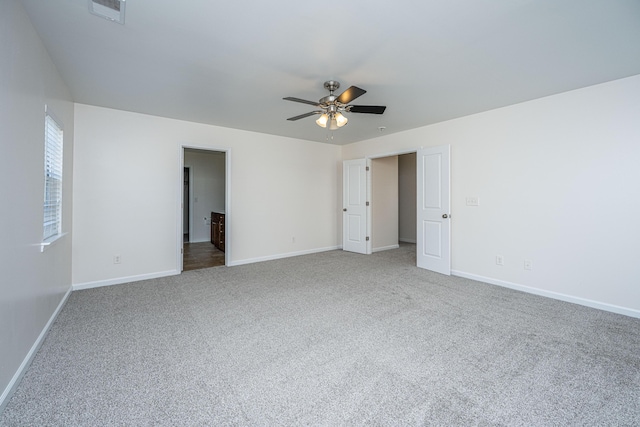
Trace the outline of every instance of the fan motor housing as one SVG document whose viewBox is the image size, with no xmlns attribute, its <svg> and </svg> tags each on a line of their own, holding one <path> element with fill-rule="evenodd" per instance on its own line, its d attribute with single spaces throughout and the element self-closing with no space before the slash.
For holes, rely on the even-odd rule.
<svg viewBox="0 0 640 427">
<path fill-rule="evenodd" d="M 319 102 L 321 104 L 332 104 L 336 102 L 337 96 L 333 95 L 329 95 L 320 99 Z"/>
</svg>

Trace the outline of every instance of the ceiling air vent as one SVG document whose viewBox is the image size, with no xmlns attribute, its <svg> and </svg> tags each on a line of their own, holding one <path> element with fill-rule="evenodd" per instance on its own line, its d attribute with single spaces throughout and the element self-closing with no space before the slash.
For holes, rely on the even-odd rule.
<svg viewBox="0 0 640 427">
<path fill-rule="evenodd" d="M 125 5 L 125 0 L 89 0 L 89 9 L 90 13 L 121 24 L 124 24 Z"/>
</svg>

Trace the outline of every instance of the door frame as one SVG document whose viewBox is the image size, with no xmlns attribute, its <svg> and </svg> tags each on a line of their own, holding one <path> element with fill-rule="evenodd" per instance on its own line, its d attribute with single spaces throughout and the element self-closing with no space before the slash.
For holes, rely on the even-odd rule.
<svg viewBox="0 0 640 427">
<path fill-rule="evenodd" d="M 176 247 L 176 259 L 177 271 L 183 272 L 183 210 L 182 206 L 184 198 L 184 155 L 185 149 L 193 149 L 214 152 L 221 152 L 225 153 L 225 266 L 228 266 L 232 258 L 232 250 L 233 220 L 231 202 L 231 148 L 222 146 L 185 143 L 178 143 L 179 177 L 179 190 L 176 196 L 177 219 L 176 234 L 177 238 Z M 190 202 L 193 198 L 194 197 L 190 197 Z M 192 222 L 190 220 L 190 229 Z M 190 215 L 192 210 L 190 208 Z"/>
<path fill-rule="evenodd" d="M 365 157 L 368 166 L 371 173 L 371 160 L 402 155 L 404 154 L 417 153 L 418 149 L 407 149 L 409 150 L 404 150 L 370 156 Z M 372 203 L 367 207 L 367 234 L 372 237 Z M 367 175 L 367 199 L 371 202 L 372 194 L 372 180 L 369 172 Z M 367 254 L 372 254 L 372 246 L 373 238 L 371 237 L 369 241 L 368 240 Z M 417 198 L 417 192 L 416 195 Z"/>
<path fill-rule="evenodd" d="M 416 148 L 396 151 L 373 155 L 364 157 L 368 165 L 371 170 L 371 160 L 381 158 L 396 156 L 405 154 L 416 153 L 416 163 L 418 160 L 417 151 L 427 148 L 438 146 L 437 144 L 433 146 L 421 146 Z M 366 212 L 367 230 L 367 234 L 371 237 L 372 227 L 372 215 L 371 204 L 367 208 Z M 367 172 L 367 198 L 370 202 L 372 193 L 371 175 Z M 371 246 L 372 238 L 367 243 L 367 254 L 372 254 Z M 416 243 L 418 240 L 417 238 L 418 228 L 416 223 Z M 418 188 L 416 188 L 416 199 L 418 196 Z M 450 250 L 453 242 L 450 239 Z M 416 172 L 417 170 L 417 162 L 416 164 Z M 416 268 L 417 266 L 417 259 L 416 261 Z M 451 187 L 449 191 L 451 192 Z"/>
<path fill-rule="evenodd" d="M 188 170 L 188 186 L 189 190 L 188 199 L 188 222 L 187 233 L 189 236 L 189 244 L 193 233 L 192 227 L 193 221 L 193 190 L 192 186 L 193 178 L 193 171 L 191 166 L 185 165 L 183 168 Z M 183 222 L 184 220 L 184 205 L 183 207 Z M 184 193 L 183 195 L 183 201 L 184 199 Z"/>
</svg>

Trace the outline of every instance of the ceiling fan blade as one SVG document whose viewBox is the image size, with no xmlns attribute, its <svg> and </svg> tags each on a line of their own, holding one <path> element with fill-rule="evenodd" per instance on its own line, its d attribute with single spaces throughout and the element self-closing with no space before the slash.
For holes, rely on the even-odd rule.
<svg viewBox="0 0 640 427">
<path fill-rule="evenodd" d="M 379 114 L 383 114 L 386 108 L 386 106 L 379 106 L 359 105 L 352 105 L 346 110 L 353 113 Z"/>
<path fill-rule="evenodd" d="M 366 91 L 362 89 L 355 86 L 351 86 L 340 95 L 337 99 L 337 101 L 343 104 L 347 104 L 357 98 L 366 93 Z"/>
<path fill-rule="evenodd" d="M 286 98 L 282 98 L 285 100 L 302 103 L 311 105 L 315 106 L 319 106 L 321 105 L 317 103 L 319 102 L 310 101 L 298 98 L 292 97 L 284 97 Z"/>
<path fill-rule="evenodd" d="M 311 116 L 316 114 L 320 114 L 323 112 L 321 111 L 315 111 L 311 112 L 296 116 L 289 118 L 286 120 L 293 121 L 294 121 Z"/>
</svg>

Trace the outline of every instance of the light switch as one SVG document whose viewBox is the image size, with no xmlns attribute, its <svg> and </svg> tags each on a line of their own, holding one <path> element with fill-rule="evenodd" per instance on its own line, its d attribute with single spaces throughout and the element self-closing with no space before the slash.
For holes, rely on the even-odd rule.
<svg viewBox="0 0 640 427">
<path fill-rule="evenodd" d="M 472 196 L 474 197 L 466 197 L 466 205 L 469 206 L 479 206 L 479 198 L 476 196 Z"/>
</svg>

